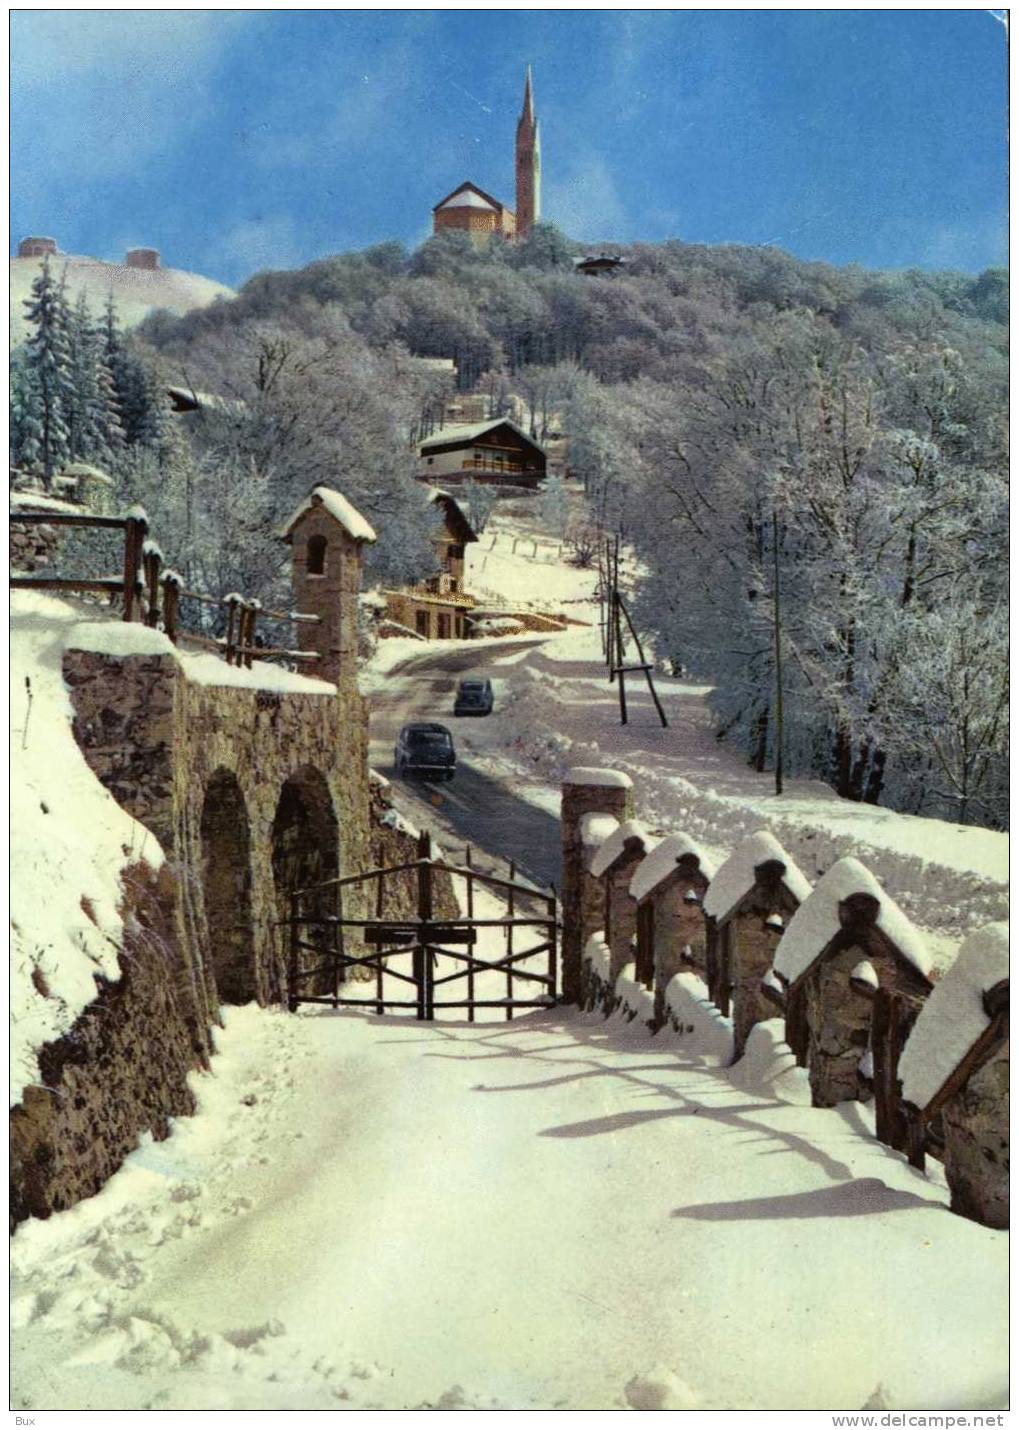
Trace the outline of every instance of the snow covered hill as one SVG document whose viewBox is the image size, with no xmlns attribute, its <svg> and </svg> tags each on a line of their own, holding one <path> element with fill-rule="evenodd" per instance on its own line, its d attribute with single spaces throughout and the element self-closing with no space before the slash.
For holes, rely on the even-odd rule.
<svg viewBox="0 0 1019 1430">
<path fill-rule="evenodd" d="M 50 259 L 51 270 L 58 278 L 66 268 L 68 293 L 72 305 L 79 292 L 85 292 L 92 315 L 99 315 L 112 292 L 121 326 L 127 329 L 136 325 L 150 312 L 161 308 L 180 316 L 195 308 L 205 307 L 217 299 L 234 297 L 233 290 L 215 281 L 196 274 L 170 268 L 145 269 L 74 255 L 58 254 Z M 10 318 L 12 343 L 18 343 L 27 335 L 24 302 L 30 295 L 32 282 L 40 270 L 42 258 L 10 258 Z"/>
</svg>

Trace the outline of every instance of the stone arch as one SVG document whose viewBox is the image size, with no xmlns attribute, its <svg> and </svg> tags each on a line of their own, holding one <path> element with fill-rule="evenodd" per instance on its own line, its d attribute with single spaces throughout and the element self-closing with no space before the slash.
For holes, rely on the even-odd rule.
<svg viewBox="0 0 1019 1430">
<path fill-rule="evenodd" d="M 272 827 L 272 865 L 278 915 L 282 921 L 290 916 L 290 893 L 337 877 L 340 871 L 338 823 L 327 781 L 317 768 L 306 764 L 290 775 L 282 786 Z M 336 889 L 327 889 L 305 902 L 304 912 L 326 914 L 336 911 Z M 281 941 L 281 952 L 285 961 L 287 951 L 285 936 Z M 302 963 L 314 962 L 314 955 L 303 955 Z"/>
<path fill-rule="evenodd" d="M 252 885 L 250 828 L 246 803 L 235 773 L 223 766 L 213 773 L 206 788 L 201 818 L 202 886 L 212 969 L 219 1001 L 236 1004 L 257 999 L 256 973 L 251 898 Z"/>
<path fill-rule="evenodd" d="M 306 560 L 306 575 L 325 575 L 326 569 L 328 542 L 326 536 L 320 533 L 315 533 L 310 536 L 307 543 Z"/>
</svg>

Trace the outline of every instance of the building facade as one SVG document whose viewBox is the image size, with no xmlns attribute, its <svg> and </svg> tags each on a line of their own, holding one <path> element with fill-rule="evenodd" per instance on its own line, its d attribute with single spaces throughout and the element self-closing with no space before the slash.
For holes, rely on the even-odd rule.
<svg viewBox="0 0 1019 1430">
<path fill-rule="evenodd" d="M 420 444 L 419 478 L 426 481 L 461 482 L 468 480 L 534 489 L 545 479 L 547 462 L 545 450 L 508 418 L 499 418 L 475 424 L 452 424 L 439 429 Z"/>
<path fill-rule="evenodd" d="M 429 497 L 440 516 L 440 524 L 433 538 L 438 570 L 422 582 L 410 587 L 385 591 L 387 619 L 427 639 L 464 639 L 470 634 L 469 617 L 478 602 L 464 590 L 466 545 L 478 538 L 458 502 L 449 493 L 433 488 Z"/>
</svg>

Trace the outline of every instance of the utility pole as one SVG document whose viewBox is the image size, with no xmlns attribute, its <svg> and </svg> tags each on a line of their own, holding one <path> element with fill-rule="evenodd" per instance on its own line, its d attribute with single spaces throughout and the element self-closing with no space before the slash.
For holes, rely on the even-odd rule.
<svg viewBox="0 0 1019 1430">
<path fill-rule="evenodd" d="M 773 509 L 772 521 L 773 535 L 773 614 L 775 657 L 775 793 L 780 796 L 783 792 L 783 740 L 784 728 L 780 590 L 779 531 L 777 512 Z"/>
</svg>

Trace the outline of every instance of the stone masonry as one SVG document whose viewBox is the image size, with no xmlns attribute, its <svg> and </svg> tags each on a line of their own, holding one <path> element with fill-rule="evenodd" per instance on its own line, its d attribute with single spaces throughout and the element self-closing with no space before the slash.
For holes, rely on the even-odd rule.
<svg viewBox="0 0 1019 1430">
<path fill-rule="evenodd" d="M 609 815 L 621 822 L 631 817 L 633 812 L 632 784 L 627 777 L 614 772 L 579 768 L 570 771 L 562 790 L 561 822 L 563 855 L 562 864 L 562 994 L 564 1001 L 580 1005 L 582 998 L 582 953 L 589 936 L 603 926 L 604 905 L 593 889 L 601 883 L 587 873 L 586 853 L 581 832 L 581 820 L 588 814 Z"/>
</svg>

